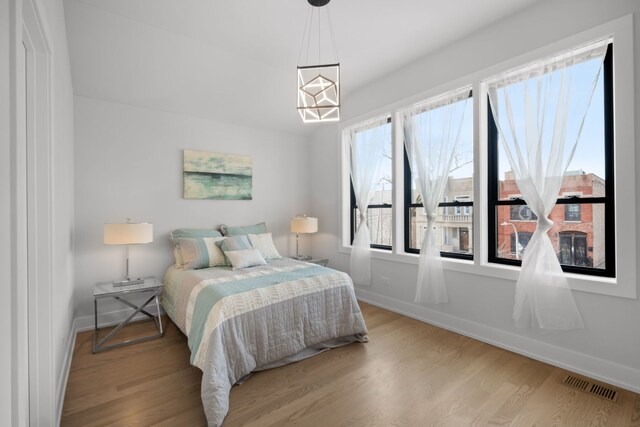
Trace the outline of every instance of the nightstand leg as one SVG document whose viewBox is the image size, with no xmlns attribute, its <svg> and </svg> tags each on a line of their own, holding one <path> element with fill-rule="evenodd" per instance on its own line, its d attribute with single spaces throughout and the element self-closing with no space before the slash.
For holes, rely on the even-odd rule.
<svg viewBox="0 0 640 427">
<path fill-rule="evenodd" d="M 95 353 L 97 348 L 98 325 L 97 304 L 97 299 L 94 298 L 94 326 L 93 345 L 92 352 Z"/>
<path fill-rule="evenodd" d="M 126 325 L 151 302 L 154 298 L 154 295 L 145 302 L 141 305 L 128 317 L 119 324 L 106 336 L 100 340 L 97 348 L 94 348 L 94 352 L 98 351 L 102 351 L 109 348 L 113 348 L 124 345 L 129 343 L 138 342 L 152 338 L 154 338 L 157 336 L 136 339 L 130 340 L 123 343 L 115 344 L 108 346 L 102 346 L 122 328 Z"/>
<path fill-rule="evenodd" d="M 162 321 L 160 313 L 160 307 L 159 302 L 158 295 L 156 295 L 155 300 L 156 307 L 157 311 L 157 321 L 159 326 L 159 330 L 161 335 L 164 335 Z"/>
</svg>

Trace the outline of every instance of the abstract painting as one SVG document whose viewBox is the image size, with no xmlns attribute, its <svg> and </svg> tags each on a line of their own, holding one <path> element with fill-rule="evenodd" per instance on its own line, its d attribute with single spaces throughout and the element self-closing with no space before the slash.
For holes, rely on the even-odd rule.
<svg viewBox="0 0 640 427">
<path fill-rule="evenodd" d="M 184 150 L 184 164 L 183 168 L 184 190 L 184 199 L 248 200 L 252 200 L 252 157 L 229 154 L 188 150 Z"/>
</svg>

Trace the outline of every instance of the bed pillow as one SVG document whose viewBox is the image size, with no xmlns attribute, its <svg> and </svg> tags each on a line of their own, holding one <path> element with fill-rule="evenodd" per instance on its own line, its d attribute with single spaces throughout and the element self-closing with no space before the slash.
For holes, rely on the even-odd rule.
<svg viewBox="0 0 640 427">
<path fill-rule="evenodd" d="M 227 265 L 231 265 L 231 261 L 227 258 L 226 253 L 230 251 L 234 251 L 243 250 L 253 249 L 246 235 L 239 235 L 237 236 L 226 237 L 216 242 L 217 245 L 222 251 L 225 255 L 225 258 Z"/>
<path fill-rule="evenodd" d="M 272 233 L 264 233 L 262 234 L 248 234 L 249 240 L 253 248 L 258 250 L 264 258 L 266 260 L 278 258 L 281 258 L 281 256 L 274 245 L 272 237 Z"/>
<path fill-rule="evenodd" d="M 180 254 L 178 239 L 181 238 L 194 238 L 217 237 L 222 237 L 222 234 L 218 230 L 212 229 L 176 229 L 170 233 L 170 239 L 174 246 L 174 255 L 176 262 L 177 267 L 181 268 L 183 261 Z"/>
<path fill-rule="evenodd" d="M 267 265 L 266 261 L 257 249 L 247 249 L 245 250 L 226 251 L 225 254 L 230 261 L 233 270 L 236 270 L 256 266 Z"/>
<path fill-rule="evenodd" d="M 267 232 L 266 222 L 262 222 L 257 224 L 244 226 L 232 226 L 222 225 L 221 228 L 222 234 L 226 236 L 232 236 L 254 234 L 261 234 Z"/>
<path fill-rule="evenodd" d="M 182 263 L 177 267 L 189 270 L 229 265 L 224 254 L 217 244 L 220 241 L 226 239 L 225 237 L 206 237 L 202 238 L 177 238 L 176 245 Z"/>
<path fill-rule="evenodd" d="M 218 240 L 217 244 L 223 252 L 241 250 L 252 249 L 251 243 L 249 241 L 246 235 L 236 235 L 238 236 L 225 237 L 219 240 Z"/>
<path fill-rule="evenodd" d="M 221 232 L 215 229 L 176 229 L 171 232 L 170 235 L 171 240 L 174 242 L 179 238 L 192 238 L 215 237 L 222 237 Z"/>
</svg>

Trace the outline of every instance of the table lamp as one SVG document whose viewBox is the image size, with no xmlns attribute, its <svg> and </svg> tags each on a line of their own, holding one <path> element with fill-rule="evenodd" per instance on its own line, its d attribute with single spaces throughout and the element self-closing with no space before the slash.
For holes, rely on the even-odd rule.
<svg viewBox="0 0 640 427">
<path fill-rule="evenodd" d="M 143 244 L 153 242 L 153 226 L 149 223 L 131 223 L 128 218 L 126 223 L 122 223 L 104 224 L 104 244 L 113 245 L 125 245 L 126 249 L 126 277 L 122 280 L 117 280 L 113 282 L 115 286 L 121 286 L 137 284 L 144 282 L 144 278 L 131 278 L 129 272 L 129 246 L 133 244 Z"/>
<path fill-rule="evenodd" d="M 311 259 L 311 256 L 299 255 L 299 233 L 314 233 L 318 231 L 318 219 L 314 217 L 308 217 L 305 215 L 303 216 L 297 216 L 291 220 L 291 232 L 296 234 L 296 255 L 294 259 L 307 261 Z"/>
</svg>

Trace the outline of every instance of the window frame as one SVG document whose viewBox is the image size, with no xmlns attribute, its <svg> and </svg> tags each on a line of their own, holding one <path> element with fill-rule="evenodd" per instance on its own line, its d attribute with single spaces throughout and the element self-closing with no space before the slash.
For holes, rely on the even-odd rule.
<svg viewBox="0 0 640 427">
<path fill-rule="evenodd" d="M 581 223 L 582 221 L 582 204 L 565 204 L 564 217 L 564 222 L 573 223 Z M 571 211 L 571 207 L 575 207 L 574 206 L 578 208 L 576 213 Z M 577 214 L 577 218 L 572 218 L 573 214 Z"/>
<path fill-rule="evenodd" d="M 352 180 L 349 173 L 350 197 L 350 243 L 352 246 L 356 231 L 355 227 L 356 221 L 356 214 L 357 204 Z M 392 222 L 393 222 L 393 203 L 389 204 L 385 203 L 383 204 L 372 204 L 368 205 L 367 210 L 374 209 L 390 209 L 392 212 Z M 393 251 L 393 245 L 382 245 L 371 243 L 369 248 L 387 251 Z M 391 133 L 392 131 L 391 145 L 392 143 L 391 152 L 391 161 L 393 166 L 394 158 L 394 148 L 393 127 L 392 125 Z M 392 180 L 391 186 L 392 196 L 392 202 L 395 192 L 395 186 Z M 392 121 L 392 115 L 389 115 L 386 123 L 393 125 Z M 393 231 L 392 232 L 391 239 L 393 243 Z M 392 223 L 392 231 L 395 224 Z M 392 179 L 393 177 L 393 171 L 392 173 Z"/>
<path fill-rule="evenodd" d="M 603 204 L 605 219 L 604 225 L 605 245 L 605 269 L 598 269 L 590 267 L 582 267 L 560 264 L 565 273 L 575 273 L 589 276 L 616 277 L 616 220 L 615 201 L 614 138 L 614 128 L 613 43 L 609 43 L 603 63 L 604 121 L 605 196 L 591 197 L 582 197 L 574 195 L 559 197 L 555 205 L 584 204 Z M 509 200 L 500 200 L 498 192 L 499 184 L 498 158 L 499 154 L 498 143 L 498 131 L 487 94 L 487 185 L 487 222 L 488 228 L 487 243 L 487 257 L 489 263 L 521 266 L 521 261 L 497 257 L 497 248 L 498 206 L 527 205 L 523 198 L 516 198 Z"/>
<path fill-rule="evenodd" d="M 404 195 L 403 221 L 404 225 L 403 235 L 404 241 L 404 252 L 411 254 L 420 254 L 420 249 L 411 247 L 410 228 L 411 230 L 411 208 L 417 208 L 424 207 L 423 203 L 412 203 L 412 176 L 408 154 L 406 149 L 406 145 L 403 144 L 404 165 L 403 170 L 404 177 L 403 181 Z M 440 202 L 437 208 L 446 208 L 453 207 L 458 209 L 462 212 L 469 210 L 472 212 L 474 205 L 474 201 L 463 202 L 455 200 L 448 202 Z M 441 258 L 451 258 L 470 261 L 474 261 L 474 253 L 468 254 L 440 251 Z M 476 159 L 474 155 L 474 176 L 472 177 L 474 181 L 474 189 L 476 180 L 475 171 L 475 165 Z M 469 98 L 473 99 L 473 90 L 469 90 Z M 472 213 L 468 213 L 472 216 L 472 228 L 475 224 Z M 471 244 L 475 252 L 475 246 L 471 240 Z M 472 141 L 474 149 L 475 154 L 475 141 Z M 472 111 L 472 118 L 474 116 Z"/>
</svg>

